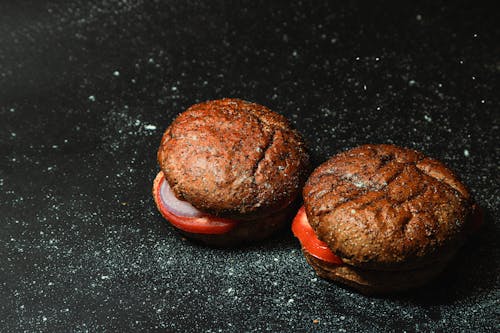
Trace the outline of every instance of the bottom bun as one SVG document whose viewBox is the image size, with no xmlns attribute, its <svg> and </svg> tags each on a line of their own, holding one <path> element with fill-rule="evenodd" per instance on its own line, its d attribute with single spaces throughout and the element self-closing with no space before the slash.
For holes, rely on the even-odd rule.
<svg viewBox="0 0 500 333">
<path fill-rule="evenodd" d="M 448 260 L 434 262 L 430 265 L 421 268 L 409 270 L 380 271 L 363 269 L 345 264 L 338 265 L 324 261 L 313 256 L 303 248 L 302 250 L 307 261 L 321 278 L 332 280 L 338 282 L 354 289 L 364 294 L 371 295 L 392 293 L 402 291 L 421 286 L 434 278 L 442 272 L 446 266 Z"/>
<path fill-rule="evenodd" d="M 188 238 L 201 242 L 207 245 L 218 247 L 228 247 L 239 246 L 259 241 L 269 237 L 277 231 L 283 228 L 286 223 L 289 219 L 290 215 L 294 211 L 291 209 L 284 209 L 272 215 L 265 217 L 256 218 L 255 220 L 249 220 L 237 222 L 235 227 L 226 233 L 218 234 L 208 234 L 192 233 L 177 229 L 182 234 Z"/>
</svg>

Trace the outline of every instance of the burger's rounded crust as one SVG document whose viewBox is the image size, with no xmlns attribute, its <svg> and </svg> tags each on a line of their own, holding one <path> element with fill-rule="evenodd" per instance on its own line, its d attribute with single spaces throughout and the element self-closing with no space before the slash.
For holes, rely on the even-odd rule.
<svg viewBox="0 0 500 333">
<path fill-rule="evenodd" d="M 178 116 L 164 133 L 158 153 L 158 161 L 167 180 L 177 197 L 189 202 L 198 209 L 220 216 L 245 219 L 277 211 L 290 204 L 298 195 L 307 176 L 308 158 L 302 139 L 285 118 L 263 106 L 237 99 L 222 99 L 194 105 Z"/>
<path fill-rule="evenodd" d="M 331 250 L 347 264 L 363 268 L 381 270 L 397 270 L 421 267 L 448 257 L 462 244 L 466 231 L 466 223 L 472 212 L 472 201 L 467 190 L 454 174 L 441 163 L 416 151 L 391 145 L 365 145 L 338 154 L 317 168 L 308 179 L 303 191 L 305 208 L 310 223 L 320 240 L 326 242 Z"/>
</svg>

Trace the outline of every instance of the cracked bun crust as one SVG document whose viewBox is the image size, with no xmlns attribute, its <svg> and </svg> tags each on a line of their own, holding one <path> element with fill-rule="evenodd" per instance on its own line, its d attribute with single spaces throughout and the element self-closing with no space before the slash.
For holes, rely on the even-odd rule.
<svg viewBox="0 0 500 333">
<path fill-rule="evenodd" d="M 238 99 L 221 99 L 193 105 L 177 117 L 164 133 L 158 153 L 158 161 L 164 174 L 174 193 L 179 199 L 187 201 L 200 210 L 222 217 L 241 219 L 251 219 L 272 214 L 286 207 L 296 199 L 300 192 L 308 172 L 308 156 L 302 139 L 285 118 L 263 106 Z"/>
<path fill-rule="evenodd" d="M 416 270 L 434 265 L 441 270 L 443 261 L 448 261 L 462 244 L 467 233 L 467 224 L 473 212 L 474 206 L 468 191 L 452 172 L 441 163 L 416 151 L 391 145 L 365 145 L 338 154 L 317 168 L 309 178 L 303 191 L 305 207 L 309 222 L 319 238 L 346 264 L 359 269 L 382 271 Z"/>
</svg>

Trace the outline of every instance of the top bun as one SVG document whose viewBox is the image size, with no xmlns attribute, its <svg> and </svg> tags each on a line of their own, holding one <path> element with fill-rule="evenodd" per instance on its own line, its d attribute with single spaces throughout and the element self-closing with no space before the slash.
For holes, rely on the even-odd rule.
<svg viewBox="0 0 500 333">
<path fill-rule="evenodd" d="M 346 263 L 356 267 L 379 270 L 396 270 L 417 268 L 440 261 L 447 261 L 457 250 L 464 240 L 466 232 L 468 220 L 472 213 L 473 205 L 468 191 L 452 172 L 441 163 L 416 151 L 391 145 L 365 145 L 338 154 L 317 168 L 312 174 L 307 182 L 303 192 L 306 212 L 310 223 L 320 240 L 326 242 L 330 249 Z"/>
<path fill-rule="evenodd" d="M 286 207 L 297 197 L 307 176 L 308 166 L 308 159 L 303 140 L 284 117 L 261 105 L 237 99 L 221 99 L 193 105 L 177 117 L 164 133 L 158 153 L 158 161 L 167 181 L 178 198 L 187 201 L 200 210 L 223 217 L 243 219 L 269 215 Z"/>
</svg>

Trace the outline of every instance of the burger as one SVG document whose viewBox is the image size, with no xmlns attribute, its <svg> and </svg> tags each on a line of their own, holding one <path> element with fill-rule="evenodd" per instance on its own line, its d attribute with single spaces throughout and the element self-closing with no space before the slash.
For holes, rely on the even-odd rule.
<svg viewBox="0 0 500 333">
<path fill-rule="evenodd" d="M 178 115 L 163 135 L 157 156 L 161 171 L 156 176 L 153 186 L 153 196 L 158 210 L 172 225 L 187 237 L 215 246 L 231 246 L 263 239 L 280 229 L 293 214 L 293 206 L 299 196 L 308 174 L 309 158 L 302 138 L 285 117 L 261 105 L 238 99 L 227 99 L 203 102 L 190 107 L 184 112 Z"/>
<path fill-rule="evenodd" d="M 481 224 L 480 212 L 466 188 L 451 171 L 440 162 L 413 150 L 390 145 L 364 145 L 338 154 L 314 170 L 307 181 L 303 191 L 304 205 L 299 211 L 292 224 L 292 231 L 301 243 L 304 256 L 320 277 L 338 282 L 366 294 L 377 294 L 395 292 L 419 286 L 431 280 L 443 270 L 464 242 L 468 234 Z"/>
</svg>

